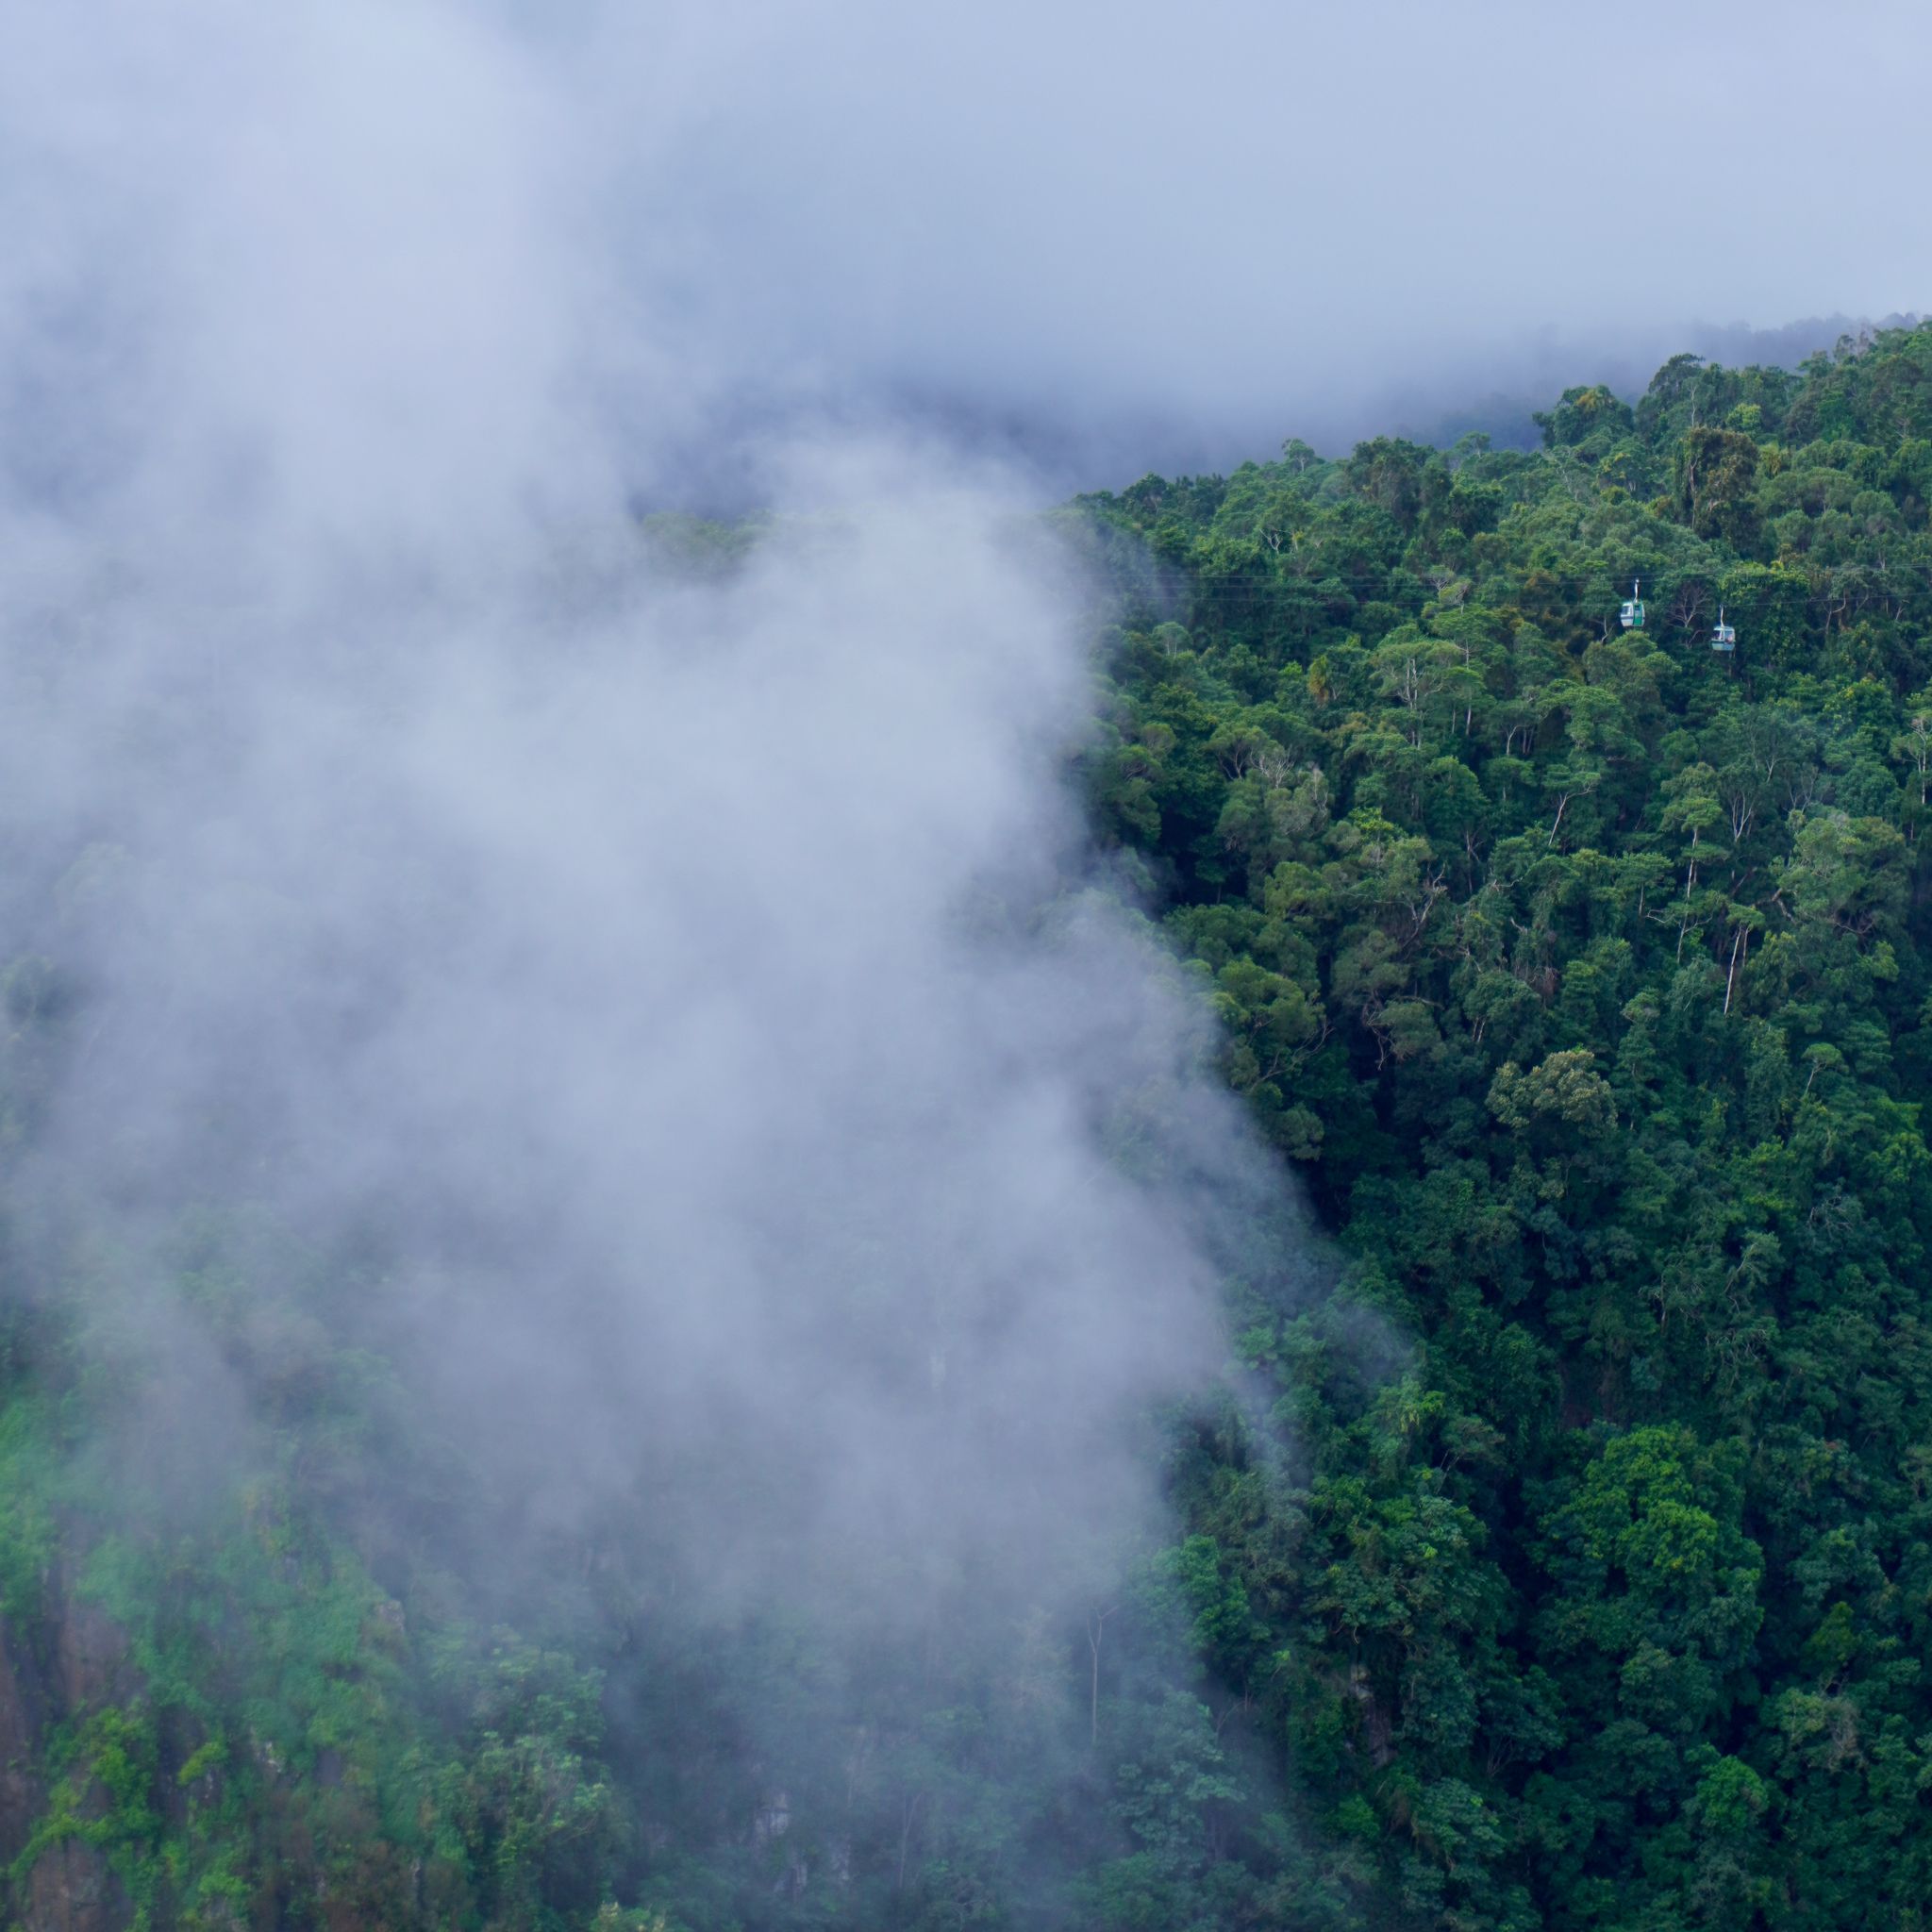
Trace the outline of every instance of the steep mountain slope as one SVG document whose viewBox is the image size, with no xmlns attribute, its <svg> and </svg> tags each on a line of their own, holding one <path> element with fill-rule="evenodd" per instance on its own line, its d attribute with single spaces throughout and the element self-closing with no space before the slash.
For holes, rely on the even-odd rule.
<svg viewBox="0 0 1932 1932">
<path fill-rule="evenodd" d="M 1294 1899 L 1304 1924 L 1913 1926 L 1932 1890 L 1932 1557 L 1927 1146 L 1926 776 L 1932 768 L 1932 333 L 1890 332 L 1786 374 L 1668 363 L 1633 410 L 1600 387 L 1567 391 L 1533 454 L 1369 443 L 1340 463 L 1301 449 L 1227 478 L 1145 482 L 1081 508 L 1121 600 L 1109 686 L 1113 741 L 1091 768 L 1102 820 L 1142 862 L 1226 1024 L 1225 1074 L 1311 1182 L 1351 1260 L 1341 1297 L 1324 1313 L 1282 1323 L 1258 1310 L 1241 1346 L 1278 1385 L 1308 1466 L 1286 1490 L 1258 1479 L 1242 1441 L 1203 1446 L 1180 1477 L 1190 1520 L 1242 1615 L 1204 1631 L 1236 1725 L 1259 1728 L 1347 1852 Z M 1386 1380 L 1363 1380 L 1348 1308 L 1371 1310 L 1409 1346 Z M 1644 622 L 1620 622 L 1638 578 Z"/>
<path fill-rule="evenodd" d="M 508 1589 L 492 1559 L 510 1529 L 480 1456 L 376 1339 L 404 1268 L 391 1229 L 296 1227 L 247 1195 L 252 1123 L 228 1124 L 206 1191 L 133 1211 L 63 1191 L 42 1141 L 68 1085 L 93 1076 L 95 989 L 64 943 L 112 889 L 103 849 L 43 850 L 31 798 L 5 805 L 21 932 L 7 949 L 0 1409 L 0 1869 L 22 1932 L 167 1926 L 943 1927 L 1919 1927 L 1932 1890 L 1932 1173 L 1922 1113 L 1932 1059 L 1924 828 L 1932 806 L 1932 331 L 1893 331 L 1789 373 L 1668 363 L 1633 408 L 1599 386 L 1565 393 L 1536 453 L 1380 442 L 1079 499 L 1051 520 L 1096 581 L 1095 726 L 1074 763 L 1114 891 L 1152 909 L 1220 1029 L 1205 1049 L 1316 1207 L 1333 1252 L 1309 1257 L 1288 1179 L 1222 1261 L 1236 1358 L 1218 1389 L 1121 1446 L 1160 1469 L 1178 1519 L 1165 1542 L 1040 1558 L 1091 1582 L 988 1612 L 986 1576 L 949 1575 L 916 1618 L 878 1599 L 908 1579 L 873 1563 L 730 1615 L 690 1597 L 656 1538 L 702 1491 L 686 1466 L 537 1539 L 544 1560 Z M 1176 1090 L 1135 1073 L 1107 1136 L 1123 1174 L 1171 1171 Z M 745 532 L 658 528 L 700 577 L 738 569 Z M 1054 930 L 1096 887 L 1077 875 L 1058 905 L 974 910 Z M 842 1291 L 865 1287 L 869 1229 L 855 1230 Z"/>
</svg>

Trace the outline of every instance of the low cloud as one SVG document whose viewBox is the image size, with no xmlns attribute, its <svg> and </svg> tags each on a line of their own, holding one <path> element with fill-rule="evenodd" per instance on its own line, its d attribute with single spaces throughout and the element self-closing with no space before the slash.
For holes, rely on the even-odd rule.
<svg viewBox="0 0 1932 1932">
<path fill-rule="evenodd" d="M 26 28 L 8 104 L 25 244 L 8 267 L 0 343 L 10 424 L 0 831 L 15 858 L 4 908 L 19 996 L 69 1015 L 37 1116 L 22 1245 L 39 1293 L 79 1300 L 151 1366 L 124 1413 L 126 1493 L 181 1509 L 272 1457 L 276 1430 L 348 1359 L 397 1382 L 418 1447 L 341 1502 L 345 1524 L 391 1566 L 444 1565 L 478 1616 L 537 1604 L 558 1575 L 623 1574 L 614 1610 L 721 1633 L 782 1609 L 858 1685 L 874 1645 L 911 1645 L 943 1611 L 964 1656 L 1020 1656 L 1024 1633 L 1095 1607 L 1162 1512 L 1150 1418 L 1214 1384 L 1229 1273 L 1288 1295 L 1306 1257 L 1292 1201 L 1211 1073 L 1212 1032 L 1170 958 L 1094 874 L 1068 775 L 1091 704 L 1079 584 L 1023 513 L 1025 488 L 927 435 L 816 428 L 756 443 L 762 534 L 638 526 L 627 504 L 755 371 L 746 342 L 692 350 L 620 243 L 649 145 L 621 141 L 579 65 L 593 43 L 426 5 L 254 10 L 201 0 L 168 27 L 106 4 Z M 854 1717 L 858 1691 L 828 1693 L 806 1760 Z"/>
</svg>

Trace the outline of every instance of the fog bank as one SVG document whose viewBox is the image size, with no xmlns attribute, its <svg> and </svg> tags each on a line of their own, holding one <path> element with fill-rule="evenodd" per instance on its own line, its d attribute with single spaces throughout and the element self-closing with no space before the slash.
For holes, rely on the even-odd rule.
<svg viewBox="0 0 1932 1932">
<path fill-rule="evenodd" d="M 1079 586 L 1024 522 L 1014 479 L 925 436 L 818 432 L 759 442 L 757 472 L 781 515 L 750 556 L 692 573 L 652 549 L 626 507 L 731 389 L 741 343 L 697 353 L 642 295 L 619 240 L 652 148 L 585 105 L 584 49 L 441 5 L 302 7 L 275 17 L 206 0 L 161 25 L 115 5 L 17 23 L 34 56 L 9 75 L 10 209 L 27 242 L 8 263 L 0 341 L 9 430 L 3 645 L 8 942 L 79 1016 L 36 1144 L 36 1294 L 107 1292 L 165 1366 L 129 1397 L 129 1495 L 220 1488 L 257 1457 L 329 1347 L 376 1350 L 461 1473 L 465 1499 L 429 1518 L 410 1469 L 346 1527 L 382 1548 L 425 1536 L 490 1608 L 536 1596 L 563 1554 L 649 1548 L 658 1587 L 726 1618 L 772 1606 L 902 1638 L 943 1597 L 983 1638 L 1076 1609 L 1160 1517 L 1148 1417 L 1213 1383 L 1224 1277 L 1265 1249 L 1282 1292 L 1299 1263 L 1292 1203 L 1211 1074 L 1206 1016 L 1132 915 L 1097 889 L 1066 773 L 1091 707 Z"/>
</svg>

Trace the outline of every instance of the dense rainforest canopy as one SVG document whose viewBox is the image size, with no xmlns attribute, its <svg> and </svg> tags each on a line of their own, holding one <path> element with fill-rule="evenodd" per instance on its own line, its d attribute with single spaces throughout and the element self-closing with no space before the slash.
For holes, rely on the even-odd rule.
<svg viewBox="0 0 1932 1932">
<path fill-rule="evenodd" d="M 322 1258 L 214 1203 L 165 1231 L 177 1292 L 266 1391 L 266 1446 L 218 1501 L 129 1495 L 127 1456 L 109 1452 L 125 1387 L 157 1370 L 153 1335 L 102 1312 L 117 1257 L 96 1253 L 27 1292 L 42 1250 L 11 1242 L 0 1345 L 0 1843 L 9 1923 L 26 1926 L 957 1927 L 1207 1928 L 1923 1928 L 1932 1909 L 1932 1174 L 1921 1102 L 1932 1066 L 1932 929 L 1918 835 L 1932 812 L 1932 330 L 1845 342 L 1795 372 L 1667 363 L 1634 408 L 1600 386 L 1566 391 L 1530 452 L 1387 441 L 1082 498 L 1051 519 L 1097 582 L 1094 727 L 1074 770 L 1112 877 L 1158 921 L 1219 1021 L 1220 1071 L 1313 1204 L 1330 1259 L 1319 1296 L 1230 1275 L 1231 1365 L 1222 1398 L 1154 1421 L 1174 1527 L 1063 1628 L 879 1649 L 863 1688 L 782 1619 L 707 1629 L 651 1601 L 648 1541 L 509 1605 L 483 1604 L 457 1553 L 367 1499 L 408 1489 L 419 1523 L 462 1515 L 461 1487 L 381 1358 L 329 1335 Z M 18 1208 L 48 1095 L 85 1040 L 88 989 L 38 951 L 7 967 L 3 1141 Z M 824 1751 L 824 1713 L 858 1708 L 864 1747 Z M 795 1738 L 786 1764 L 748 1764 L 734 1737 Z M 693 534 L 707 569 L 726 569 L 742 538 Z"/>
</svg>

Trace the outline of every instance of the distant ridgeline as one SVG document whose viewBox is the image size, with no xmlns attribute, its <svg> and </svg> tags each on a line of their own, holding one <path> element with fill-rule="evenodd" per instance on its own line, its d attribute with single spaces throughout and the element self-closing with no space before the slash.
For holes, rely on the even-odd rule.
<svg viewBox="0 0 1932 1932">
<path fill-rule="evenodd" d="M 1771 328 L 1697 325 L 1687 330 L 1667 330 L 1665 341 L 1607 354 L 1574 343 L 1540 338 L 1526 359 L 1509 368 L 1507 389 L 1499 388 L 1492 367 L 1484 380 L 1465 375 L 1461 399 L 1445 410 L 1441 381 L 1432 386 L 1397 387 L 1382 400 L 1378 420 L 1362 427 L 1370 433 L 1383 431 L 1446 447 L 1470 431 L 1487 432 L 1497 446 L 1534 449 L 1541 444 L 1540 426 L 1547 396 L 1581 366 L 1596 368 L 1607 386 L 1621 395 L 1639 395 L 1649 382 L 1654 363 L 1669 349 L 1688 343 L 1710 361 L 1797 371 L 1825 344 L 1837 343 L 1840 353 L 1869 346 L 1876 332 L 1916 329 L 1924 318 L 1908 312 L 1875 321 L 1840 315 L 1814 318 Z"/>
<path fill-rule="evenodd" d="M 1099 838 L 1159 917 L 1224 1024 L 1224 1076 L 1311 1194 L 1342 1259 L 1338 1291 L 1299 1314 L 1233 1286 L 1239 1399 L 1167 1430 L 1176 1532 L 1082 1618 L 992 1650 L 941 1628 L 840 1680 L 842 1653 L 781 1616 L 707 1630 L 656 1598 L 649 1541 L 558 1559 L 553 1600 L 486 1607 L 464 1569 L 489 1526 L 391 1372 L 329 1325 L 336 1274 L 372 1260 L 315 1254 L 208 1202 L 136 1258 L 88 1240 L 85 1202 L 26 1208 L 48 1097 L 87 1045 L 87 989 L 38 952 L 5 968 L 0 1149 L 9 1196 L 0 1299 L 0 1924 L 47 1932 L 181 1927 L 763 1928 L 1674 1932 L 1674 1927 L 1924 1928 L 1932 1920 L 1932 1214 L 1927 876 L 1918 840 L 1932 805 L 1932 330 L 1885 332 L 1791 372 L 1668 362 L 1633 409 L 1601 386 L 1565 391 L 1535 452 L 1389 441 L 1079 499 L 1053 518 L 1101 586 L 1097 727 L 1080 768 Z M 231 1488 L 184 1503 L 119 1435 L 131 1391 L 176 1373 L 114 1284 L 156 1266 L 259 1402 Z M 704 575 L 732 569 L 741 534 L 679 524 L 656 533 Z"/>
</svg>

